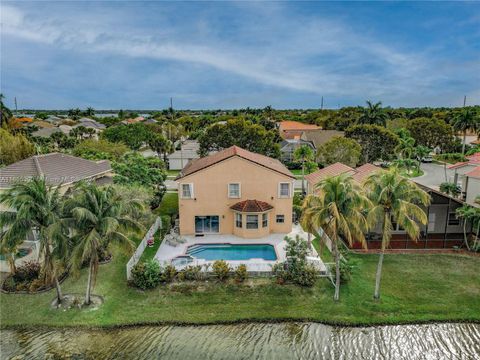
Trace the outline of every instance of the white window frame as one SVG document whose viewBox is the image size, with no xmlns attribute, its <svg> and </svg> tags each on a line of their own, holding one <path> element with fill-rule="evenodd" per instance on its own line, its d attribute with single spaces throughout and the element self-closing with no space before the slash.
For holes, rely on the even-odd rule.
<svg viewBox="0 0 480 360">
<path fill-rule="evenodd" d="M 181 194 L 180 194 L 182 199 L 193 199 L 194 197 L 194 187 L 193 183 L 184 183 L 180 184 L 181 189 Z M 188 197 L 184 196 L 183 187 L 186 185 L 188 185 L 190 190 L 190 197 Z"/>
<path fill-rule="evenodd" d="M 241 198 L 241 183 L 239 182 L 233 182 L 235 183 L 230 183 L 227 185 L 228 197 L 229 198 Z M 238 196 L 231 196 L 230 189 L 230 185 L 238 185 Z"/>
<path fill-rule="evenodd" d="M 240 213 L 235 213 L 235 227 L 238 228 L 243 228 L 243 215 Z M 241 226 L 238 226 L 239 225 Z"/>
<path fill-rule="evenodd" d="M 278 186 L 278 197 L 281 198 L 290 198 L 291 196 L 291 188 L 292 186 L 290 182 L 280 182 Z M 282 185 L 284 185 L 284 184 L 288 185 L 288 195 L 282 195 L 281 192 Z"/>
<path fill-rule="evenodd" d="M 259 219 L 258 214 L 247 214 L 246 217 L 246 229 L 251 230 L 258 230 L 259 228 Z M 248 217 L 250 216 L 252 217 L 254 216 L 256 217 L 256 221 L 252 223 L 257 224 L 256 225 L 256 227 L 249 227 L 249 222 Z M 251 223 L 253 222 L 250 222 Z"/>
<path fill-rule="evenodd" d="M 262 228 L 264 228 L 268 227 L 269 217 L 268 218 L 268 213 L 263 213 L 262 216 Z"/>
</svg>

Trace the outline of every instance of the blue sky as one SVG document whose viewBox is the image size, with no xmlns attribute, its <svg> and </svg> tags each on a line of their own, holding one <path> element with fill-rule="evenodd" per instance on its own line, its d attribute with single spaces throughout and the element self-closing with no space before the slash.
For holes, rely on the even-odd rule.
<svg viewBox="0 0 480 360">
<path fill-rule="evenodd" d="M 49 2 L 1 1 L 1 91 L 10 107 L 16 95 L 20 108 L 66 108 L 91 106 L 97 109 L 121 108 L 158 109 L 167 107 L 171 96 L 176 108 L 206 109 L 272 106 L 276 108 L 319 108 L 322 95 L 327 108 L 360 104 L 369 99 L 393 106 L 459 106 L 466 94 L 468 104 L 480 104 L 480 2 L 256 2 L 151 2 L 129 1 L 88 2 L 74 1 Z"/>
</svg>

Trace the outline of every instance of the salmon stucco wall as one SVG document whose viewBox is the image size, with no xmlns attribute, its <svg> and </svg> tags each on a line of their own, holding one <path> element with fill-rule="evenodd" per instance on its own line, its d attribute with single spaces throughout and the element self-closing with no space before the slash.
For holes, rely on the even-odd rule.
<svg viewBox="0 0 480 360">
<path fill-rule="evenodd" d="M 219 234 L 235 234 L 248 238 L 258 238 L 271 233 L 289 233 L 292 228 L 292 209 L 293 203 L 294 179 L 239 157 L 235 156 L 180 179 L 179 184 L 179 202 L 180 234 L 185 235 L 195 235 L 195 216 L 219 216 Z M 269 224 L 268 231 L 262 227 L 260 215 L 258 229 L 235 229 L 234 218 L 234 211 L 229 208 L 242 200 L 260 200 L 272 205 L 273 209 L 268 214 Z M 228 198 L 228 183 L 240 183 L 240 198 Z M 193 199 L 182 199 L 182 184 L 193 184 Z M 290 183 L 290 197 L 284 198 L 279 198 L 279 183 Z M 276 215 L 284 215 L 284 223 L 276 223 Z M 245 228 L 245 219 L 243 224 Z"/>
</svg>

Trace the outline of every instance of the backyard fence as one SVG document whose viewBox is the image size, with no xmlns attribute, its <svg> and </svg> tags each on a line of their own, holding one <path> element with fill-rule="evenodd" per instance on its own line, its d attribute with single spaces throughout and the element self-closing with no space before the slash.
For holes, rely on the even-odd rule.
<svg viewBox="0 0 480 360">
<path fill-rule="evenodd" d="M 157 217 L 154 223 L 150 228 L 138 246 L 133 255 L 127 263 L 126 267 L 127 275 L 127 280 L 131 280 L 131 271 L 133 267 L 137 264 L 141 257 L 147 245 L 147 241 L 153 236 L 162 225 L 161 217 Z"/>
</svg>

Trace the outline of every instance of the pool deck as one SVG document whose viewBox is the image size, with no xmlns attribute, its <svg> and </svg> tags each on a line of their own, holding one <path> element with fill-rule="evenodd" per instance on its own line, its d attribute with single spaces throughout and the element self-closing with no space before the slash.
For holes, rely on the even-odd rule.
<svg viewBox="0 0 480 360">
<path fill-rule="evenodd" d="M 172 246 L 163 241 L 154 257 L 163 265 L 169 264 L 172 259 L 181 255 L 185 255 L 188 247 L 195 244 L 212 244 L 216 243 L 243 244 L 269 244 L 274 246 L 277 256 L 277 260 L 273 261 L 261 259 L 255 259 L 236 261 L 238 260 L 227 260 L 231 267 L 235 267 L 241 264 L 245 264 L 249 272 L 267 272 L 271 271 L 271 266 L 278 262 L 282 262 L 286 260 L 285 248 L 286 244 L 284 237 L 287 236 L 294 237 L 297 235 L 307 240 L 307 233 L 303 231 L 300 226 L 294 226 L 291 232 L 287 234 L 277 233 L 273 234 L 257 239 L 247 239 L 232 235 L 226 234 L 211 234 L 200 237 L 190 236 L 182 236 L 186 241 L 185 243 Z M 208 264 L 214 262 L 201 259 L 197 259 L 191 264 L 198 265 Z M 323 262 L 319 261 L 318 264 L 320 270 L 324 270 Z M 318 256 L 315 251 L 314 255 Z"/>
</svg>

